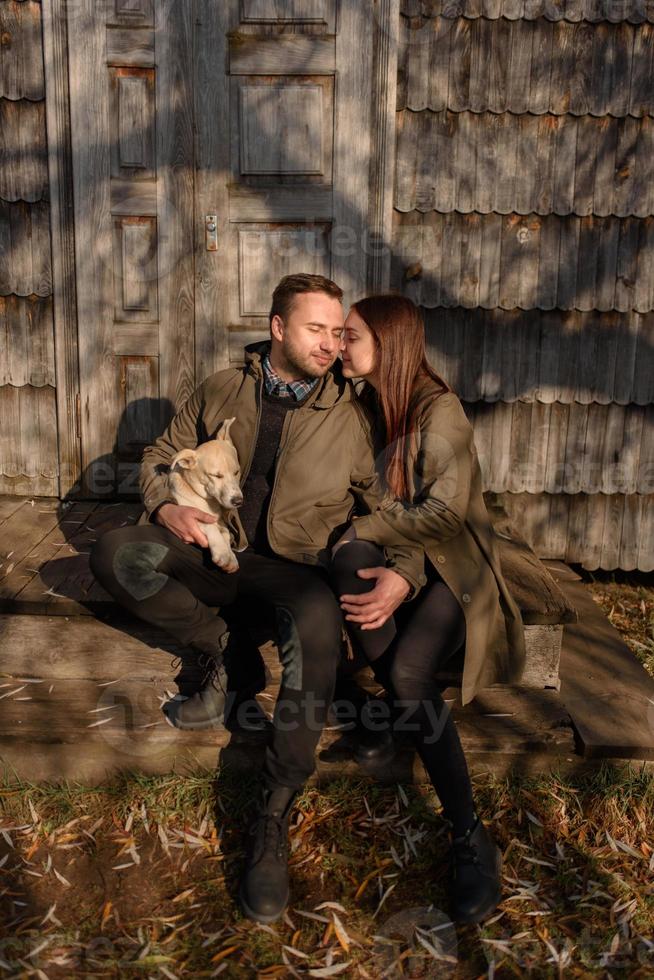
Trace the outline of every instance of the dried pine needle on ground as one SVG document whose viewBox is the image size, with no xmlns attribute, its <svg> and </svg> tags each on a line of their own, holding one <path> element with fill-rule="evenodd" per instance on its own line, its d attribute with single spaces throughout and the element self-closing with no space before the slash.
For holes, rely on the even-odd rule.
<svg viewBox="0 0 654 980">
<path fill-rule="evenodd" d="M 389 961 L 378 937 L 398 913 L 411 909 L 417 923 L 446 909 L 447 846 L 444 824 L 430 787 L 382 786 L 367 778 L 341 780 L 304 790 L 296 809 L 291 832 L 292 901 L 285 918 L 272 926 L 260 926 L 242 917 L 236 896 L 243 855 L 244 833 L 257 783 L 239 773 L 123 778 L 104 788 L 4 784 L 0 825 L 0 977 L 266 977 L 311 976 L 380 977 Z M 439 932 L 421 934 L 424 964 L 440 969 L 432 976 L 651 976 L 654 972 L 654 775 L 635 766 L 620 768 L 605 764 L 591 776 L 498 779 L 476 777 L 476 792 L 482 813 L 504 852 L 503 901 L 494 916 L 482 926 L 459 927 L 442 963 L 437 962 Z M 415 953 L 405 949 L 403 963 L 416 965 Z"/>
<path fill-rule="evenodd" d="M 10 773 L 0 785 L 0 977 L 70 978 L 75 977 L 348 977 L 414 976 L 489 977 L 650 977 L 654 975 L 654 774 L 649 766 L 603 764 L 589 776 L 552 773 L 539 777 L 475 777 L 475 794 L 482 814 L 504 853 L 503 899 L 496 913 L 484 925 L 447 929 L 447 840 L 440 808 L 430 786 L 382 786 L 363 776 L 308 787 L 299 799 L 291 827 L 291 904 L 284 918 L 272 926 L 259 926 L 242 917 L 237 900 L 245 833 L 258 785 L 255 777 L 228 770 L 156 777 L 128 774 L 103 787 L 17 783 Z M 649 671 L 654 673 L 654 590 L 646 577 L 582 573 L 593 595 Z M 401 923 L 412 941 L 401 942 Z"/>
</svg>

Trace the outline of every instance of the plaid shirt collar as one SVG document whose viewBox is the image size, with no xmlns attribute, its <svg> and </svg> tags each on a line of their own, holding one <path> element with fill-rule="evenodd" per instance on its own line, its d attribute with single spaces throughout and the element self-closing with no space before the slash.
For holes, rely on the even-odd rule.
<svg viewBox="0 0 654 980">
<path fill-rule="evenodd" d="M 305 379 L 297 381 L 285 382 L 275 371 L 270 363 L 269 354 L 266 354 L 262 360 L 266 393 L 270 395 L 274 395 L 278 397 L 286 397 L 301 401 L 314 389 L 320 379 Z"/>
</svg>

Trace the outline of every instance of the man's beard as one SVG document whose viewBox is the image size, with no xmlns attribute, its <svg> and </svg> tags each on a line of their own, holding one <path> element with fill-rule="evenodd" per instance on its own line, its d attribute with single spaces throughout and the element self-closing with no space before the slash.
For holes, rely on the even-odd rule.
<svg viewBox="0 0 654 980">
<path fill-rule="evenodd" d="M 333 365 L 336 359 L 335 357 L 331 362 L 322 368 L 308 355 L 303 356 L 293 345 L 288 339 L 285 339 L 280 347 L 280 351 L 283 361 L 283 369 L 288 373 L 298 374 L 304 377 L 313 379 L 322 378 Z"/>
</svg>

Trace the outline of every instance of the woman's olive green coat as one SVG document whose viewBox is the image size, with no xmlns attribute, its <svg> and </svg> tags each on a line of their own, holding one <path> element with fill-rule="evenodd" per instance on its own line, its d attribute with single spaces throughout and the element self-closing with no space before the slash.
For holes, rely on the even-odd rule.
<svg viewBox="0 0 654 980">
<path fill-rule="evenodd" d="M 434 396 L 420 413 L 414 436 L 417 448 L 414 470 L 411 507 L 386 497 L 376 513 L 354 519 L 354 527 L 358 538 L 386 547 L 403 544 L 422 544 L 429 559 L 458 600 L 464 613 L 467 631 L 462 689 L 462 704 L 469 702 L 479 690 L 494 683 L 517 683 L 522 675 L 525 661 L 525 647 L 522 617 L 502 575 L 497 542 L 482 495 L 481 473 L 471 425 L 456 394 L 450 390 L 438 396 L 434 385 Z"/>
</svg>

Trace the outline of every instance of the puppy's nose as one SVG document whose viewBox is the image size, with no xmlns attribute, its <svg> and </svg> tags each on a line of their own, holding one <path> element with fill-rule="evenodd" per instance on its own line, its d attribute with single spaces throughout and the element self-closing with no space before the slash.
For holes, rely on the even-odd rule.
<svg viewBox="0 0 654 980">
<path fill-rule="evenodd" d="M 237 508 L 241 506 L 243 502 L 243 495 L 240 493 L 234 494 L 231 498 L 231 507 Z"/>
</svg>

